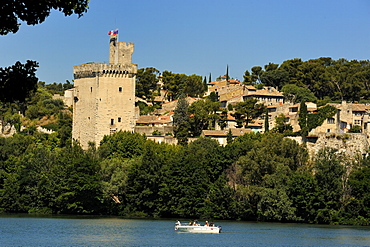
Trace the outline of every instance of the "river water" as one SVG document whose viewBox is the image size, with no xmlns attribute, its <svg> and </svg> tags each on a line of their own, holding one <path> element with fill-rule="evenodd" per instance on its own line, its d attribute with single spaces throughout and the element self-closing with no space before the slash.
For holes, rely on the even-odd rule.
<svg viewBox="0 0 370 247">
<path fill-rule="evenodd" d="M 117 218 L 95 218 L 47 217 L 32 217 L 0 216 L 0 246 L 370 246 L 370 227 L 340 226 L 312 225 L 302 224 L 241 222 L 229 221 L 215 222 L 222 227 L 222 234 L 186 233 L 174 232 L 175 220 L 136 220 Z"/>
</svg>

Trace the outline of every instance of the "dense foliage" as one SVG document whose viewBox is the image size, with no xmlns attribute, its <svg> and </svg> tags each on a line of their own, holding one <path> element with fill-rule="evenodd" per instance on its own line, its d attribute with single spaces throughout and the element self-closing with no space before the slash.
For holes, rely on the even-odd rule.
<svg viewBox="0 0 370 247">
<path fill-rule="evenodd" d="M 247 70 L 244 75 L 244 83 L 249 84 L 258 84 L 268 86 L 274 86 L 283 92 L 285 97 L 293 102 L 310 101 L 319 103 L 326 100 L 367 101 L 370 95 L 370 61 L 366 60 L 353 60 L 349 61 L 345 59 L 334 60 L 329 57 L 323 57 L 316 59 L 311 59 L 307 61 L 303 61 L 297 58 L 284 61 L 281 65 L 270 63 L 264 66 L 264 70 L 261 66 L 256 66 L 251 68 L 251 73 Z"/>
<path fill-rule="evenodd" d="M 0 138 L 0 207 L 2 212 L 93 214 L 107 214 L 131 217 L 174 217 L 197 218 L 230 219 L 293 222 L 357 224 L 369 225 L 370 212 L 369 199 L 370 162 L 368 158 L 349 159 L 328 148 L 321 150 L 313 160 L 309 162 L 306 148 L 278 133 L 256 134 L 246 134 L 235 139 L 226 146 L 220 146 L 217 141 L 205 138 L 201 138 L 184 146 L 155 143 L 135 133 L 119 132 L 103 139 L 98 150 L 93 146 L 85 151 L 75 144 L 71 146 L 59 147 L 52 136 L 36 132 L 32 135 L 17 134 L 9 138 Z"/>
<path fill-rule="evenodd" d="M 67 16 L 73 14 L 77 14 L 79 17 L 83 15 L 83 13 L 87 11 L 88 5 L 89 0 L 76 0 L 64 1 L 46 0 L 42 1 L 10 0 L 2 0 L 2 5 L 0 9 L 0 35 L 5 35 L 9 33 L 16 33 L 18 30 L 21 22 L 25 22 L 29 25 L 35 25 L 43 22 L 49 15 L 52 9 L 58 10 L 62 12 Z"/>
</svg>

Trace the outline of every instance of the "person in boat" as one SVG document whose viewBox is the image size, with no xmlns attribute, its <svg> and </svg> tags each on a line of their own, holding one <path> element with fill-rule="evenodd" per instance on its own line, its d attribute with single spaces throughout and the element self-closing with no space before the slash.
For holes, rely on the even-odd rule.
<svg viewBox="0 0 370 247">
<path fill-rule="evenodd" d="M 209 227 L 210 226 L 207 220 L 205 223 L 205 226 Z"/>
<path fill-rule="evenodd" d="M 177 226 L 181 226 L 181 223 L 178 219 L 176 223 Z"/>
</svg>

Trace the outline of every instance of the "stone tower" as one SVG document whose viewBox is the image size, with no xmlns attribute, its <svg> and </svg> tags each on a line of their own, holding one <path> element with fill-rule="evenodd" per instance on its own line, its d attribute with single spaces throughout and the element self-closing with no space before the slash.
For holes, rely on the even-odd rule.
<svg viewBox="0 0 370 247">
<path fill-rule="evenodd" d="M 109 64 L 101 63 L 88 63 L 74 66 L 74 76 L 73 119 L 72 138 L 78 140 L 83 148 L 87 150 L 89 142 L 94 142 L 98 146 L 104 135 L 109 135 L 117 131 L 122 130 L 133 131 L 135 124 L 135 82 L 137 70 L 137 65 L 132 63 L 132 54 L 134 50 L 134 43 L 117 42 L 117 36 L 110 35 L 110 49 Z"/>
</svg>

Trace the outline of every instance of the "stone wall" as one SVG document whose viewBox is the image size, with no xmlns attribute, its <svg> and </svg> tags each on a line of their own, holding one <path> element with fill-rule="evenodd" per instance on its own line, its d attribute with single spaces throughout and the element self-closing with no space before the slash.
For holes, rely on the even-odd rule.
<svg viewBox="0 0 370 247">
<path fill-rule="evenodd" d="M 140 134 L 144 134 L 147 136 L 152 136 L 152 133 L 155 131 L 159 132 L 163 135 L 165 135 L 168 133 L 173 133 L 173 126 L 139 126 L 135 126 L 134 129 L 135 132 Z"/>
<path fill-rule="evenodd" d="M 347 133 L 343 134 L 325 133 L 321 133 L 315 136 L 307 138 L 306 143 L 310 156 L 310 157 L 314 157 L 318 153 L 320 149 L 327 147 L 335 148 L 339 152 L 344 153 L 348 156 L 353 157 L 357 154 L 365 155 L 369 148 L 369 143 L 368 138 L 366 134 L 358 133 Z M 300 137 L 288 137 L 294 140 L 301 144 L 303 143 L 302 138 Z"/>
</svg>

